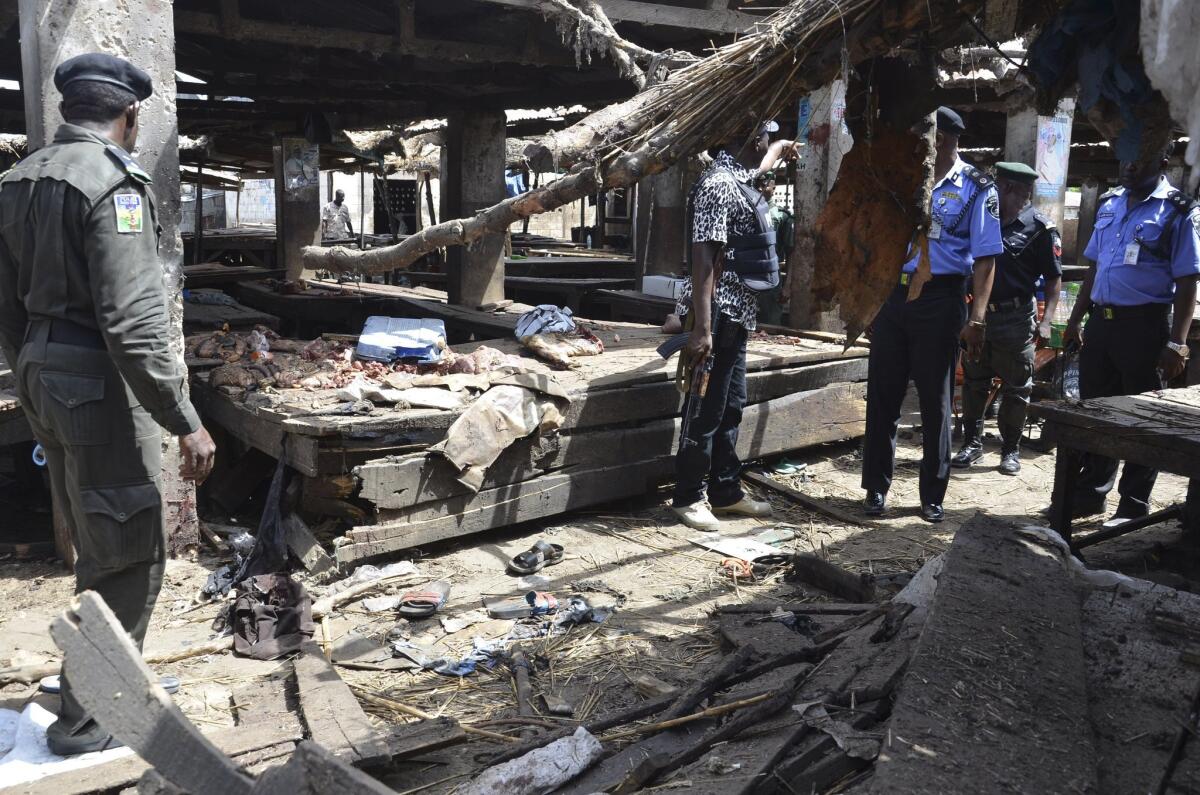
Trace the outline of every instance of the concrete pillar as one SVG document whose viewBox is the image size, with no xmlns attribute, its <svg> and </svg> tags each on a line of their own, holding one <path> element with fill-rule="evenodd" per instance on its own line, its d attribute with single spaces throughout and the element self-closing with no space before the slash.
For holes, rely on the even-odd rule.
<svg viewBox="0 0 1200 795">
<path fill-rule="evenodd" d="M 816 221 L 834 184 L 844 153 L 849 150 L 852 142 L 844 123 L 845 109 L 845 84 L 837 80 L 801 101 L 801 127 L 797 136 L 805 144 L 797 164 L 795 190 L 795 246 L 788 261 L 788 286 L 789 324 L 795 328 L 839 330 L 840 326 L 832 312 L 823 313 L 818 310 L 811 292 L 815 271 L 818 267 L 839 268 L 840 263 L 824 261 L 816 247 Z"/>
<path fill-rule="evenodd" d="M 283 137 L 274 149 L 274 165 L 276 189 L 276 234 L 277 258 L 286 270 L 286 280 L 297 281 L 305 275 L 303 271 L 302 251 L 305 246 L 320 245 L 321 182 L 319 168 L 319 147 L 301 138 Z"/>
<path fill-rule="evenodd" d="M 1025 163 L 1038 170 L 1039 178 L 1034 188 L 1033 199 L 1034 206 L 1061 226 L 1063 221 L 1070 145 L 1075 102 L 1073 98 L 1064 98 L 1053 116 L 1040 116 L 1031 108 L 1009 114 L 1006 127 L 1005 160 Z"/>
<path fill-rule="evenodd" d="M 1076 240 L 1075 263 L 1079 265 L 1083 264 L 1083 253 L 1089 242 L 1092 234 L 1102 188 L 1101 182 L 1094 178 L 1088 178 L 1081 184 L 1081 198 L 1079 210 Z"/>
<path fill-rule="evenodd" d="M 679 163 L 660 173 L 643 180 L 641 184 L 647 188 L 647 200 L 644 212 L 646 226 L 643 243 L 645 250 L 645 264 L 644 275 L 679 275 L 683 270 L 686 257 L 685 244 L 685 208 L 689 182 L 687 163 Z M 639 195 L 639 217 L 643 214 Z"/>
<path fill-rule="evenodd" d="M 159 252 L 172 323 L 171 344 L 183 368 L 182 287 L 183 246 L 179 231 L 181 208 L 176 105 L 173 6 L 170 0 L 76 0 L 68 4 L 46 0 L 19 0 L 21 52 L 26 124 L 30 151 L 45 144 L 62 120 L 58 108 L 62 96 L 53 86 L 53 71 L 60 62 L 82 53 L 100 51 L 124 57 L 152 75 L 154 94 L 140 105 L 140 130 L 134 157 L 152 177 L 159 223 L 162 227 Z M 179 480 L 177 439 L 164 434 L 163 478 L 166 522 L 170 548 L 173 552 L 200 543 L 194 488 Z"/>
<path fill-rule="evenodd" d="M 505 112 L 473 110 L 452 115 L 448 120 L 445 145 L 442 150 L 441 189 L 441 213 L 443 220 L 468 217 L 505 199 L 504 175 L 506 156 Z M 450 302 L 472 308 L 504 300 L 504 234 L 489 234 L 468 247 L 452 246 L 447 251 L 448 293 Z"/>
</svg>

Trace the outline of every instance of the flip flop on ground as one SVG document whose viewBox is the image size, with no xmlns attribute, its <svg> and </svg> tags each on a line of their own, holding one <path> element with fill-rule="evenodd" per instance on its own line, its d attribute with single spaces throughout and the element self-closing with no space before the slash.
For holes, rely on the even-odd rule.
<svg viewBox="0 0 1200 795">
<path fill-rule="evenodd" d="M 564 553 L 563 545 L 551 544 L 539 538 L 530 549 L 517 555 L 511 559 L 508 565 L 508 572 L 519 575 L 529 575 L 537 572 L 546 566 L 556 565 L 562 561 Z"/>
<path fill-rule="evenodd" d="M 428 584 L 423 590 L 415 590 L 402 595 L 398 611 L 399 616 L 410 619 L 424 618 L 432 615 L 447 603 L 451 588 L 450 584 L 444 581 L 439 581 Z"/>
</svg>

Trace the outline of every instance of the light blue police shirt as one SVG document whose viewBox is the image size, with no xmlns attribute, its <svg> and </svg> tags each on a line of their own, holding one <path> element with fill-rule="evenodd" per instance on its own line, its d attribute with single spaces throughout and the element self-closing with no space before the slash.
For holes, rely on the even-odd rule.
<svg viewBox="0 0 1200 795">
<path fill-rule="evenodd" d="M 959 158 L 944 177 L 933 187 L 931 214 L 935 228 L 940 224 L 940 238 L 929 240 L 931 275 L 971 275 L 975 259 L 1001 254 L 1004 250 L 999 215 L 998 195 L 993 183 L 983 188 L 964 173 L 967 163 Z M 914 251 L 901 270 L 905 273 L 914 273 L 917 267 L 919 252 Z"/>
<path fill-rule="evenodd" d="M 1130 208 L 1123 188 L 1116 188 L 1098 210 L 1094 230 L 1084 253 L 1085 257 L 1096 262 L 1097 268 L 1091 294 L 1091 302 L 1102 305 L 1133 306 L 1154 303 L 1172 303 L 1177 278 L 1200 274 L 1200 235 L 1197 231 L 1195 210 L 1189 215 L 1177 209 L 1167 197 L 1173 188 L 1165 177 L 1160 177 L 1159 184 L 1148 198 Z"/>
</svg>

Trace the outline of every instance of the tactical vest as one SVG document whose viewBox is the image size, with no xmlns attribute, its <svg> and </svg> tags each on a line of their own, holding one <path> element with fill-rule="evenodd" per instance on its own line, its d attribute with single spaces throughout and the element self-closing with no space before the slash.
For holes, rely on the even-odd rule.
<svg viewBox="0 0 1200 795">
<path fill-rule="evenodd" d="M 776 233 L 770 221 L 768 204 L 759 191 L 737 179 L 730 170 L 731 177 L 754 213 L 758 230 L 751 234 L 731 235 L 727 241 L 724 263 L 726 268 L 737 275 L 745 287 L 754 292 L 765 292 L 775 289 L 780 283 L 778 254 L 776 248 Z M 686 211 L 685 243 L 687 254 L 686 260 L 690 270 L 693 221 L 693 199 L 700 182 L 689 193 Z"/>
</svg>

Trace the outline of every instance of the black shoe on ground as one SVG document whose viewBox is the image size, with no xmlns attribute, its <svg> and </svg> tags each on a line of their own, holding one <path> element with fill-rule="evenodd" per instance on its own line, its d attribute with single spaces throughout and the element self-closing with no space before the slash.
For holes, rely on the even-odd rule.
<svg viewBox="0 0 1200 795">
<path fill-rule="evenodd" d="M 93 723 L 90 729 L 73 735 L 66 735 L 55 732 L 47 732 L 46 739 L 49 750 L 56 755 L 65 757 L 122 747 L 122 743 L 110 734 L 101 730 Z"/>
<path fill-rule="evenodd" d="M 886 509 L 886 495 L 880 492 L 868 491 L 864 503 L 864 513 L 868 516 L 882 516 Z"/>
<path fill-rule="evenodd" d="M 1002 459 L 997 471 L 1007 475 L 1015 475 L 1020 472 L 1021 468 L 1020 456 L 1018 451 L 1011 451 L 1002 454 Z"/>
<path fill-rule="evenodd" d="M 950 463 L 951 467 L 963 469 L 968 468 L 973 464 L 982 458 L 983 454 L 982 444 L 977 440 L 971 440 L 963 444 L 958 453 L 953 456 Z"/>
<path fill-rule="evenodd" d="M 945 517 L 943 507 L 939 504 L 926 504 L 921 506 L 921 518 L 926 521 L 932 523 L 939 523 L 943 521 Z"/>
<path fill-rule="evenodd" d="M 1115 514 L 1109 519 L 1102 523 L 1102 529 L 1114 529 L 1131 521 L 1143 518 L 1148 515 L 1148 511 L 1144 510 L 1140 511 L 1132 510 L 1123 510 L 1119 507 Z"/>
</svg>

